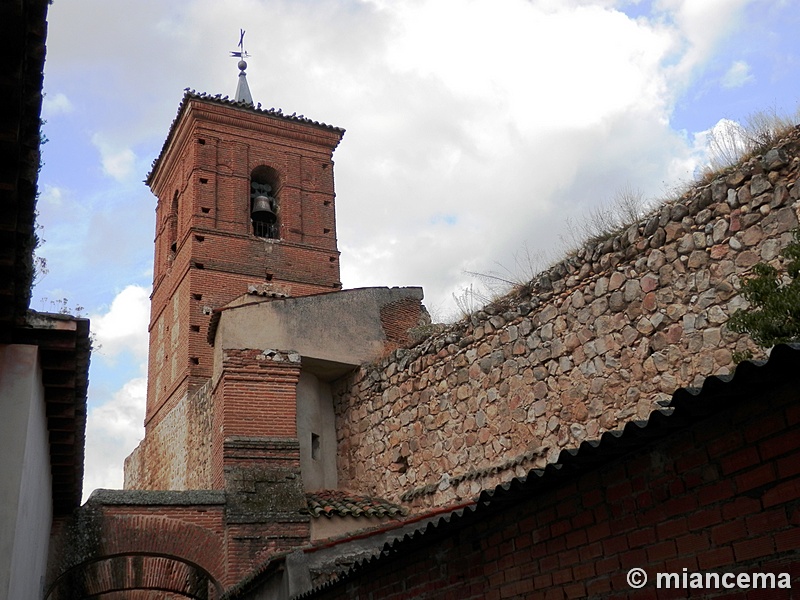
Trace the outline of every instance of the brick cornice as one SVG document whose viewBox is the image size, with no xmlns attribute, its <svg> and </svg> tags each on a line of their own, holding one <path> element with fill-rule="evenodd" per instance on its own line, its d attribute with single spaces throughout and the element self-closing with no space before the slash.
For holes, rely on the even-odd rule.
<svg viewBox="0 0 800 600">
<path fill-rule="evenodd" d="M 204 122 L 220 124 L 238 129 L 242 128 L 286 139 L 291 147 L 298 148 L 297 142 L 302 142 L 307 150 L 331 155 L 341 140 L 345 130 L 310 121 L 301 117 L 290 116 L 274 111 L 265 111 L 187 92 L 184 96 L 162 149 L 145 181 L 157 196 L 162 180 L 167 178 L 167 174 L 175 165 L 177 159 L 182 153 L 174 150 L 185 145 L 189 134 Z"/>
<path fill-rule="evenodd" d="M 295 142 L 299 141 L 309 145 L 308 149 L 319 151 L 321 147 L 331 153 L 336 147 L 341 139 L 341 135 L 301 123 L 287 121 L 265 113 L 254 113 L 250 111 L 192 100 L 193 115 L 197 122 L 206 121 L 237 128 L 245 127 L 250 132 L 255 131 L 280 137 Z M 291 143 L 292 148 L 297 148 L 297 143 Z"/>
</svg>

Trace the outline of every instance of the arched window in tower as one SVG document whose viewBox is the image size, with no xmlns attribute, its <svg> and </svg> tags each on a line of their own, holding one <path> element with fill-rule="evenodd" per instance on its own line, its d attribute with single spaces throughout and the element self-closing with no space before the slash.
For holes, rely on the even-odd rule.
<svg viewBox="0 0 800 600">
<path fill-rule="evenodd" d="M 278 174 L 273 168 L 262 166 L 255 169 L 251 174 L 250 187 L 250 211 L 253 235 L 268 239 L 276 239 L 280 238 L 279 217 L 278 184 Z"/>
</svg>

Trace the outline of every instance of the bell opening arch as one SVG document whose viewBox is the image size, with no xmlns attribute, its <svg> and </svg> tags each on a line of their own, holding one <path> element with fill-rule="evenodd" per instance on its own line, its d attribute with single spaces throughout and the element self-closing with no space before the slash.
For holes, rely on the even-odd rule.
<svg viewBox="0 0 800 600">
<path fill-rule="evenodd" d="M 281 182 L 279 174 L 274 168 L 263 165 L 252 170 L 250 178 L 250 197 L 249 206 L 253 235 L 267 239 L 280 239 L 280 194 Z"/>
</svg>

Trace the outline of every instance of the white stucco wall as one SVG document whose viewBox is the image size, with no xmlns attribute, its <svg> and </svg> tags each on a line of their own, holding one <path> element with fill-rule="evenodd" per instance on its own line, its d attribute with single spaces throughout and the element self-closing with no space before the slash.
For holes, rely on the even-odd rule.
<svg viewBox="0 0 800 600">
<path fill-rule="evenodd" d="M 381 309 L 394 302 L 409 298 L 421 301 L 424 296 L 420 287 L 392 288 L 377 287 L 355 289 L 310 296 L 269 300 L 248 294 L 233 300 L 222 312 L 216 334 L 214 353 L 214 378 L 219 377 L 224 349 L 256 348 L 295 351 L 303 357 L 305 366 L 312 360 L 327 365 L 339 375 L 349 368 L 377 359 L 385 353 L 386 336 L 381 320 Z"/>
<path fill-rule="evenodd" d="M 47 558 L 52 515 L 52 501 L 48 435 L 43 387 L 37 347 L 22 345 L 0 345 L 0 405 L 3 417 L 0 421 L 0 527 L 0 600 L 8 599 L 41 598 Z"/>
<path fill-rule="evenodd" d="M 336 458 L 337 450 L 334 412 L 330 387 L 328 383 L 320 380 L 313 374 L 303 371 L 300 376 L 297 391 L 297 428 L 300 451 L 301 472 L 305 491 L 312 491 L 326 489 L 336 489 L 338 485 L 337 478 Z M 318 436 L 319 445 L 315 458 L 312 447 L 312 434 Z"/>
</svg>

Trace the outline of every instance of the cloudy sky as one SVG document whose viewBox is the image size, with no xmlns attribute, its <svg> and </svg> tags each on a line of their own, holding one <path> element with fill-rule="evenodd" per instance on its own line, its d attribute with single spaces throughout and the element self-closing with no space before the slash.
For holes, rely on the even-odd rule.
<svg viewBox="0 0 800 600">
<path fill-rule="evenodd" d="M 336 154 L 337 226 L 344 286 L 423 285 L 429 310 L 441 320 L 457 313 L 453 296 L 480 284 L 469 272 L 492 273 L 515 280 L 563 253 L 568 226 L 624 189 L 640 190 L 648 198 L 662 198 L 694 177 L 706 160 L 706 133 L 723 119 L 740 120 L 758 110 L 795 113 L 800 92 L 800 5 L 793 0 L 230 0 L 129 0 L 58 0 L 51 6 L 45 81 L 43 166 L 39 207 L 44 243 L 39 250 L 50 270 L 35 286 L 32 309 L 53 310 L 62 298 L 91 318 L 99 350 L 92 354 L 85 488 L 122 487 L 122 461 L 142 436 L 155 199 L 142 182 L 163 142 L 185 88 L 222 95 L 234 94 L 238 70 L 228 51 L 237 49 L 239 28 L 245 28 L 249 83 L 256 102 L 347 129 Z"/>
</svg>

